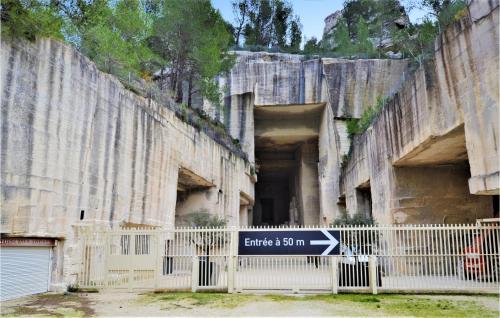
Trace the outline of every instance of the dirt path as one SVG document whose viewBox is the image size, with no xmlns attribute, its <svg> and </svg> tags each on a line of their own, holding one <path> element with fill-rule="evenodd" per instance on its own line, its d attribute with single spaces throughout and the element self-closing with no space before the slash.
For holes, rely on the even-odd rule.
<svg viewBox="0 0 500 318">
<path fill-rule="evenodd" d="M 264 316 L 299 317 L 336 316 L 387 317 L 391 316 L 422 317 L 500 317 L 499 296 L 411 295 L 320 295 L 315 296 L 295 295 L 250 295 L 246 294 L 184 293 L 136 294 L 138 293 L 117 293 L 71 294 L 45 294 L 2 303 L 2 316 L 49 317 L 86 317 L 90 316 L 107 317 L 139 317 L 180 316 L 199 317 L 222 316 Z"/>
</svg>

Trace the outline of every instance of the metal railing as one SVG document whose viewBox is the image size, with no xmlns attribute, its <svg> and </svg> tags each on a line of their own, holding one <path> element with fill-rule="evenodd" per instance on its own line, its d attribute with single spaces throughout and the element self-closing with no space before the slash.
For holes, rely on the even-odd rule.
<svg viewBox="0 0 500 318">
<path fill-rule="evenodd" d="M 253 228 L 180 228 L 173 230 L 162 230 L 147 228 L 108 230 L 79 229 L 78 234 L 80 245 L 81 264 L 77 282 L 80 287 L 110 288 L 131 290 L 136 289 L 197 290 L 211 289 L 232 292 L 256 291 L 347 292 L 351 291 L 366 292 L 472 292 L 499 293 L 500 284 L 499 225 L 402 225 L 341 227 L 325 229 L 340 231 L 340 255 L 320 256 L 238 255 L 238 231 L 276 231 L 290 230 L 300 231 L 326 228 L 305 227 Z"/>
</svg>

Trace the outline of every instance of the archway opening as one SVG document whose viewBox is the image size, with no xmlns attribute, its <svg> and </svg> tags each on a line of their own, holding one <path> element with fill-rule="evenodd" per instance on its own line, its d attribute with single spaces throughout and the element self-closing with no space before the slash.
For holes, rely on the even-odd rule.
<svg viewBox="0 0 500 318">
<path fill-rule="evenodd" d="M 322 112 L 324 108 L 324 104 L 310 104 L 312 105 L 257 106 L 254 111 L 255 121 L 255 157 L 258 170 L 258 181 L 255 187 L 255 204 L 252 225 L 314 225 L 319 224 L 318 144 L 319 129 Z"/>
</svg>

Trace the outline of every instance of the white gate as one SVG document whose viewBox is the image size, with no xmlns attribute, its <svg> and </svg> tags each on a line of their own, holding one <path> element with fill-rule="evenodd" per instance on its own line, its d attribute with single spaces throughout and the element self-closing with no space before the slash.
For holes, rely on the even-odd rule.
<svg viewBox="0 0 500 318">
<path fill-rule="evenodd" d="M 178 229 L 171 231 L 167 231 L 145 228 L 95 231 L 89 228 L 79 230 L 82 252 L 82 264 L 78 279 L 78 286 L 83 287 L 92 287 L 122 289 L 150 289 L 193 290 L 210 289 L 227 290 L 228 267 L 227 262 L 231 245 L 231 232 L 227 229 Z"/>
<path fill-rule="evenodd" d="M 384 226 L 325 228 L 340 231 L 341 256 L 238 256 L 238 228 L 201 229 L 183 228 L 173 230 L 139 229 L 129 230 L 93 231 L 89 229 L 81 231 L 82 264 L 78 280 L 79 287 L 91 287 L 125 289 L 199 290 L 208 289 L 232 292 L 260 291 L 341 292 L 349 291 L 384 292 L 419 292 L 444 291 L 498 293 L 500 286 L 499 226 L 469 225 L 411 225 L 397 226 Z M 315 228 L 281 228 L 244 228 L 245 231 L 257 231 L 310 230 Z"/>
</svg>

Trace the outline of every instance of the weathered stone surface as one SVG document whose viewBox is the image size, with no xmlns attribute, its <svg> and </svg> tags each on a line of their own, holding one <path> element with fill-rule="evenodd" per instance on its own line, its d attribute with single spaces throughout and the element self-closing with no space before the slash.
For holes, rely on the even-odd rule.
<svg viewBox="0 0 500 318">
<path fill-rule="evenodd" d="M 220 192 L 220 199 L 203 200 L 210 212 L 227 217 L 229 226 L 239 224 L 240 192 L 253 199 L 253 184 L 250 180 L 248 163 L 205 134 L 178 119 L 172 111 L 148 99 L 143 98 L 125 89 L 119 81 L 99 71 L 93 63 L 70 47 L 54 40 L 40 40 L 33 44 L 2 42 L 1 57 L 2 104 L 1 167 L 1 233 L 22 236 L 50 236 L 64 239 L 64 275 L 69 275 L 73 269 L 71 256 L 73 237 L 72 225 L 81 223 L 117 226 L 122 223 L 146 224 L 169 228 L 174 226 L 179 168 L 188 170 L 199 178 L 213 185 L 210 191 Z M 84 221 L 78 220 L 84 210 Z"/>
<path fill-rule="evenodd" d="M 62 240 L 54 251 L 53 283 L 69 284 L 80 263 L 73 225 L 85 223 L 91 225 L 146 224 L 169 228 L 184 222 L 187 214 L 204 209 L 227 218 L 229 225 L 262 224 L 266 222 L 281 224 L 328 225 L 342 211 L 372 213 L 379 223 L 463 223 L 492 214 L 492 199 L 484 194 L 499 194 L 499 164 L 498 1 L 475 1 L 470 7 L 470 15 L 449 28 L 435 43 L 435 58 L 409 76 L 406 60 L 383 60 L 307 59 L 298 55 L 239 52 L 237 65 L 227 76 L 219 78 L 221 87 L 225 87 L 225 109 L 215 108 L 205 102 L 202 106 L 213 117 L 226 124 L 232 136 L 239 140 L 251 163 L 259 166 L 258 176 L 236 149 L 207 130 L 198 130 L 178 118 L 171 109 L 128 91 L 114 78 L 98 71 L 94 64 L 70 47 L 56 41 L 42 40 L 34 44 L 2 42 L 1 59 L 2 103 L 1 132 L 1 232 L 9 235 L 58 237 Z M 389 103 L 365 133 L 353 139 L 349 160 L 345 160 L 351 143 L 347 136 L 346 119 L 359 116 L 381 96 L 392 96 Z M 260 198 L 273 199 L 273 219 L 266 215 Z M 255 195 L 253 181 L 260 179 Z M 78 220 L 83 209 L 84 221 Z"/>
<path fill-rule="evenodd" d="M 205 102 L 204 109 L 213 117 L 225 123 L 234 138 L 238 138 L 250 161 L 255 162 L 256 151 L 263 148 L 276 152 L 293 151 L 300 148 L 303 143 L 319 142 L 319 184 L 310 178 L 310 167 L 317 167 L 316 160 L 305 165 L 299 165 L 299 157 L 295 156 L 295 169 L 288 172 L 291 178 L 289 195 L 277 196 L 275 200 L 284 200 L 289 205 L 292 196 L 296 198 L 301 222 L 309 224 L 328 224 L 331 220 L 329 211 L 332 207 L 331 194 L 338 186 L 338 178 L 333 177 L 337 168 L 336 164 L 349 148 L 345 124 L 335 119 L 360 117 L 365 110 L 375 104 L 378 97 L 387 97 L 398 89 L 404 79 L 408 64 L 406 60 L 354 60 L 327 58 L 307 60 L 304 56 L 297 55 L 259 52 L 237 52 L 237 63 L 227 76 L 219 78 L 219 84 L 225 95 L 224 113 Z M 254 215 L 258 225 L 261 219 L 259 198 L 257 198 Z M 286 169 L 277 163 L 272 165 L 276 170 Z M 338 144 L 338 149 L 332 144 Z"/>
<path fill-rule="evenodd" d="M 382 35 L 377 37 L 370 37 L 369 39 L 375 47 L 386 48 L 393 46 L 393 42 L 391 32 L 391 27 L 395 26 L 399 28 L 409 27 L 410 21 L 404 7 L 400 5 L 395 5 L 397 6 L 391 9 L 395 12 L 396 16 L 392 21 L 387 21 L 382 27 Z M 328 42 L 330 46 L 335 48 L 337 45 L 333 36 L 339 22 L 346 14 L 343 10 L 339 10 L 327 16 L 324 20 L 325 25 L 323 31 L 323 36 L 322 40 Z M 374 11 L 367 21 L 368 25 L 375 25 L 376 22 L 380 13 Z"/>
<path fill-rule="evenodd" d="M 380 59 L 362 60 L 329 59 L 322 59 L 323 63 L 323 72 L 327 85 L 329 100 L 329 104 L 332 108 L 335 117 L 354 118 L 359 118 L 367 108 L 375 105 L 377 99 L 391 95 L 398 89 L 407 76 L 407 60 L 401 60 Z"/>
<path fill-rule="evenodd" d="M 287 106 L 294 105 L 327 104 L 333 111 L 336 117 L 360 117 L 364 110 L 375 104 L 377 97 L 388 96 L 398 89 L 404 79 L 407 66 L 407 60 L 389 60 L 385 59 L 361 60 L 353 60 L 329 58 L 306 60 L 304 56 L 288 54 L 259 52 L 238 52 L 237 63 L 227 76 L 219 78 L 219 83 L 225 94 L 225 109 L 224 114 L 205 102 L 205 110 L 215 118 L 223 122 L 228 126 L 232 136 L 239 139 L 250 161 L 254 160 L 254 143 L 251 128 L 254 124 L 253 119 L 253 107 L 270 106 L 282 106 L 285 112 Z"/>
<path fill-rule="evenodd" d="M 338 10 L 329 15 L 324 19 L 324 23 L 325 25 L 323 31 L 323 39 L 325 39 L 330 36 L 331 36 L 335 28 L 339 21 L 342 17 L 342 10 Z"/>
<path fill-rule="evenodd" d="M 500 141 L 498 137 L 499 96 L 498 83 L 499 56 L 498 47 L 498 33 L 494 30 L 498 25 L 498 1 L 486 3 L 481 1 L 471 3 L 470 12 L 483 12 L 480 17 L 471 15 L 452 25 L 436 40 L 434 60 L 419 68 L 415 74 L 406 81 L 374 123 L 364 134 L 355 138 L 350 159 L 340 181 L 347 200 L 347 206 L 351 213 L 355 212 L 354 200 L 356 188 L 367 180 L 371 181 L 374 216 L 381 222 L 418 222 L 441 223 L 438 221 L 467 222 L 483 216 L 492 216 L 491 197 L 475 195 L 480 194 L 499 194 L 499 155 Z M 410 197 L 420 198 L 417 205 L 403 199 Z M 451 165 L 450 168 L 430 168 L 440 165 Z"/>
</svg>

